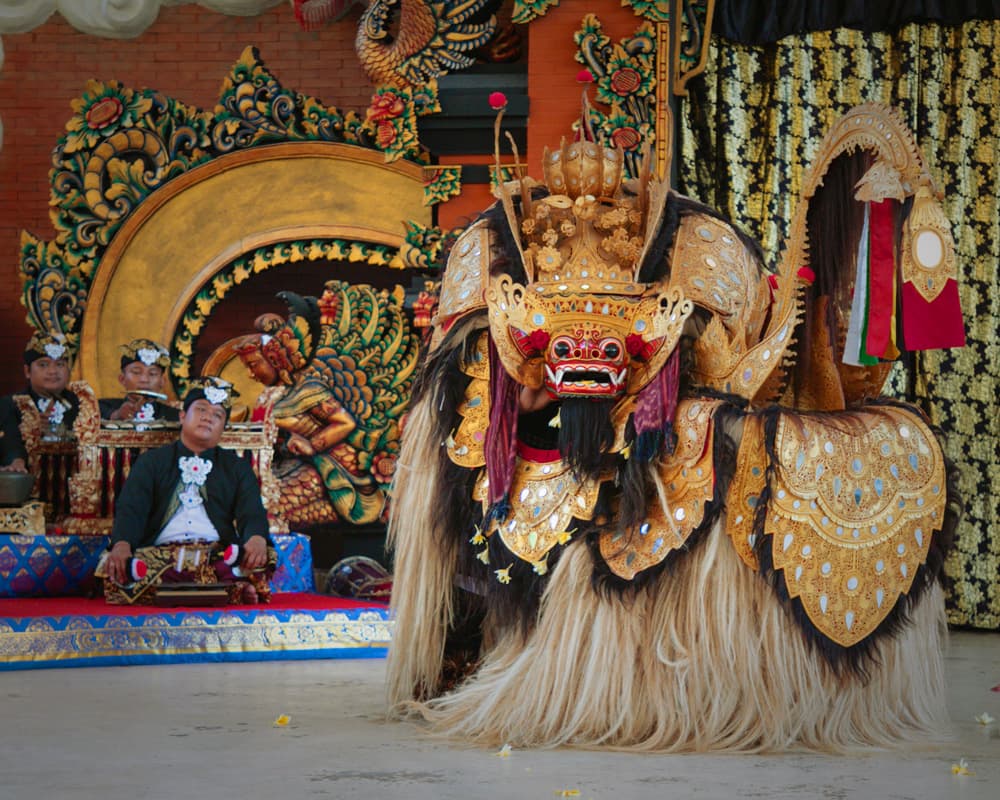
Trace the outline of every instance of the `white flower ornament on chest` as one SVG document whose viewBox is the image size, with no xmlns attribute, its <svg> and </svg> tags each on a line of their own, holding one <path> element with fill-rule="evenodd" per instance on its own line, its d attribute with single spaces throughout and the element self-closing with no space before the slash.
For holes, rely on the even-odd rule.
<svg viewBox="0 0 1000 800">
<path fill-rule="evenodd" d="M 46 417 L 48 422 L 53 426 L 57 426 L 62 423 L 65 412 L 65 408 L 62 403 L 50 398 L 40 398 L 36 404 L 41 414 Z"/>
<path fill-rule="evenodd" d="M 211 461 L 195 456 L 189 457 L 180 457 L 178 463 L 183 484 L 200 486 L 204 485 L 207 478 L 212 469 L 213 465 Z"/>
</svg>

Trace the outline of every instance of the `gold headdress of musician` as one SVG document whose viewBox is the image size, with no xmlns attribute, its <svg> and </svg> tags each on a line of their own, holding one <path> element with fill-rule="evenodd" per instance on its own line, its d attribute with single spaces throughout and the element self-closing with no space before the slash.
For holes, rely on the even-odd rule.
<svg viewBox="0 0 1000 800">
<path fill-rule="evenodd" d="M 121 355 L 120 361 L 122 370 L 129 364 L 139 362 L 147 366 L 158 366 L 165 371 L 170 368 L 170 354 L 166 348 L 154 341 L 146 338 L 137 338 L 119 347 Z"/>
</svg>

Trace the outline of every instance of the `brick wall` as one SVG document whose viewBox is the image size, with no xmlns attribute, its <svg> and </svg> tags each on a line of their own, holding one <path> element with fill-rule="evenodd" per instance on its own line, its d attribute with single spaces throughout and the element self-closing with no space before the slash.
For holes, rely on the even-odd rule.
<svg viewBox="0 0 1000 800">
<path fill-rule="evenodd" d="M 642 22 L 630 9 L 622 8 L 618 0 L 562 0 L 557 9 L 530 24 L 530 36 L 528 84 L 529 88 L 528 162 L 530 174 L 541 179 L 540 169 L 543 147 L 557 147 L 561 137 L 572 138 L 571 124 L 581 116 L 582 86 L 576 82 L 576 74 L 584 67 L 573 58 L 576 51 L 573 37 L 587 13 L 597 14 L 605 32 L 614 44 L 633 33 Z M 590 89 L 590 101 L 594 102 L 595 94 L 593 85 Z"/>
</svg>

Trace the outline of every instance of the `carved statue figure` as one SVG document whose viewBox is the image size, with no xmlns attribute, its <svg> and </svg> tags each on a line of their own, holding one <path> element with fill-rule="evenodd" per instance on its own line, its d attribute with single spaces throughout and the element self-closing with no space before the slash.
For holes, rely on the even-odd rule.
<svg viewBox="0 0 1000 800">
<path fill-rule="evenodd" d="M 929 175 L 904 124 L 883 106 L 860 106 L 833 129 L 808 178 L 778 272 L 768 274 L 759 247 L 710 208 L 673 192 L 645 169 L 635 181 L 622 181 L 623 151 L 584 139 L 544 154 L 544 185 L 523 174 L 498 188 L 498 201 L 455 242 L 444 273 L 430 352 L 414 390 L 394 491 L 389 537 L 397 549 L 392 602 L 397 622 L 388 667 L 389 699 L 396 714 L 420 714 L 439 732 L 495 747 L 608 746 L 652 750 L 765 750 L 883 745 L 932 734 L 944 725 L 942 558 L 961 506 L 936 435 L 918 408 L 879 396 L 889 361 L 902 349 L 961 345 L 952 240 Z"/>
<path fill-rule="evenodd" d="M 500 4 L 495 0 L 448 0 L 428 4 L 422 0 L 372 0 L 362 16 L 356 37 L 356 53 L 374 86 L 392 86 L 403 87 L 422 84 L 444 73 L 470 66 L 474 61 L 471 53 L 488 42 L 496 27 L 496 21 L 491 12 Z"/>
<path fill-rule="evenodd" d="M 388 486 L 394 473 L 399 443 L 400 421 L 408 400 L 419 344 L 396 297 L 368 286 L 330 281 L 319 299 L 284 292 L 280 295 L 291 311 L 286 321 L 275 315 L 265 315 L 256 322 L 260 333 L 244 338 L 238 347 L 240 357 L 256 380 L 275 389 L 265 392 L 261 400 L 273 406 L 274 419 L 284 438 L 274 467 L 281 489 L 280 512 L 293 526 L 339 521 L 355 524 L 372 523 L 384 518 Z"/>
</svg>

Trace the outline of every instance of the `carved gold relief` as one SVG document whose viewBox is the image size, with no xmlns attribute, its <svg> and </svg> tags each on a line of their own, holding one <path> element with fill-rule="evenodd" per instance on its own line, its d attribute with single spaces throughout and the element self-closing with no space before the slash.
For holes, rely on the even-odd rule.
<svg viewBox="0 0 1000 800">
<path fill-rule="evenodd" d="M 567 465 L 560 461 L 542 463 L 518 458 L 510 492 L 512 511 L 508 518 L 499 522 L 494 519 L 484 533 L 487 537 L 498 533 L 506 547 L 519 558 L 534 565 L 536 572 L 545 574 L 547 553 L 557 545 L 566 544 L 575 532 L 571 526 L 572 519 L 591 520 L 597 499 L 601 481 L 589 479 L 578 480 Z M 477 482 L 474 497 L 483 501 L 485 511 L 488 482 L 484 471 Z"/>
<path fill-rule="evenodd" d="M 943 526 L 946 488 L 943 455 L 928 426 L 910 411 L 889 407 L 869 408 L 837 423 L 822 418 L 781 415 L 775 441 L 776 465 L 767 516 L 774 568 L 782 571 L 789 596 L 799 598 L 810 620 L 826 636 L 844 647 L 855 644 L 873 632 L 894 607 L 900 595 L 908 592 L 919 568 L 926 559 L 933 533 Z"/>
<path fill-rule="evenodd" d="M 682 546 L 704 519 L 705 505 L 714 497 L 713 440 L 713 414 L 721 401 L 699 400 L 683 400 L 678 406 L 674 421 L 677 440 L 675 451 L 660 464 L 659 470 L 665 496 L 649 503 L 647 519 L 633 532 L 607 531 L 601 534 L 599 541 L 600 552 L 611 571 L 629 581 L 642 571 L 663 561 L 670 552 Z"/>
<path fill-rule="evenodd" d="M 5 507 L 0 507 L 0 530 L 5 534 L 36 535 L 42 535 L 46 533 L 43 503 L 35 500 L 31 500 L 19 506 Z"/>
</svg>

